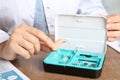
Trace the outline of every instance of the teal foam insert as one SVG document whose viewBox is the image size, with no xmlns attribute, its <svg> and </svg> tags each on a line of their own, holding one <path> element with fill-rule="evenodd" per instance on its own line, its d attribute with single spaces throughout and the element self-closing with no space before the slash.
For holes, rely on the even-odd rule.
<svg viewBox="0 0 120 80">
<path fill-rule="evenodd" d="M 54 51 L 49 54 L 44 60 L 44 61 L 45 64 L 49 64 L 53 65 L 62 66 L 67 67 L 65 66 L 69 67 L 80 68 L 94 70 L 98 70 L 102 69 L 103 61 L 104 63 L 105 54 L 100 52 L 99 54 L 99 52 L 95 53 L 97 52 L 84 51 L 80 50 L 79 51 L 71 50 L 59 49 L 56 51 Z"/>
</svg>

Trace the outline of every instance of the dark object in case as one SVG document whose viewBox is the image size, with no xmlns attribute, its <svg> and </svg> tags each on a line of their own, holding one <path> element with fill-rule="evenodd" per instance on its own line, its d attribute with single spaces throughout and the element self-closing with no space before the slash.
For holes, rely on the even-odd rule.
<svg viewBox="0 0 120 80">
<path fill-rule="evenodd" d="M 56 51 L 51 52 L 44 60 L 43 62 L 45 71 L 56 73 L 58 73 L 72 75 L 86 77 L 95 78 L 100 77 L 103 66 L 105 58 L 106 46 L 106 33 L 105 26 L 106 20 L 102 17 L 84 16 L 66 15 L 60 15 L 56 18 L 55 29 L 55 38 L 56 40 L 60 38 L 66 38 L 67 41 L 61 45 L 60 49 L 59 49 Z"/>
</svg>

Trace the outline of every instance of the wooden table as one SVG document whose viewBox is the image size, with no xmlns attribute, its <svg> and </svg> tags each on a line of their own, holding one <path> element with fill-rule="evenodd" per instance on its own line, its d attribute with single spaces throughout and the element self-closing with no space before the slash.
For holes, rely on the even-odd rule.
<svg viewBox="0 0 120 80">
<path fill-rule="evenodd" d="M 23 59 L 22 57 L 19 57 L 15 60 L 11 62 L 21 71 L 32 80 L 120 80 L 120 54 L 108 46 L 107 48 L 108 48 L 107 50 L 106 57 L 104 65 L 101 76 L 99 78 L 95 79 L 86 78 L 74 76 L 65 75 L 52 73 L 45 72 L 43 66 L 43 59 L 50 53 L 46 53 L 42 52 L 34 56 L 33 56 L 28 60 Z"/>
</svg>

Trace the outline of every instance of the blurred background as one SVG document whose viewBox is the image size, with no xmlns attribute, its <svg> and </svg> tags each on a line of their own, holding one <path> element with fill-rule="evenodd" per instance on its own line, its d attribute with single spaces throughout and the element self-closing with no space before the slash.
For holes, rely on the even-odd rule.
<svg viewBox="0 0 120 80">
<path fill-rule="evenodd" d="M 103 4 L 106 9 L 108 13 L 109 14 L 120 14 L 120 0 L 102 0 Z"/>
</svg>

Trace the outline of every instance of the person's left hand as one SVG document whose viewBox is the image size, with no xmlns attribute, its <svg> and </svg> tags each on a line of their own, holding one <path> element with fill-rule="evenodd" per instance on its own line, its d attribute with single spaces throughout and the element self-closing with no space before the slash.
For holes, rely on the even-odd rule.
<svg viewBox="0 0 120 80">
<path fill-rule="evenodd" d="M 119 36 L 120 38 L 120 15 L 108 15 L 107 18 L 107 27 L 106 25 L 108 32 L 107 33 L 107 37 L 108 41 L 115 41 Z"/>
</svg>

